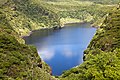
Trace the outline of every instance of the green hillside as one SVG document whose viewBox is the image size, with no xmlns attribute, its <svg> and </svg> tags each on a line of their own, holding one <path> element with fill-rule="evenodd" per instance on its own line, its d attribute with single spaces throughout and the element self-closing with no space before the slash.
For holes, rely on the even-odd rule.
<svg viewBox="0 0 120 80">
<path fill-rule="evenodd" d="M 23 44 L 23 40 L 21 39 L 17 33 L 13 28 L 7 19 L 8 19 L 5 14 L 1 11 L 0 12 L 0 80 L 48 80 L 55 79 L 49 74 L 51 74 L 51 70 L 49 66 L 43 61 L 42 61 L 37 52 L 36 48 L 32 46 L 30 46 Z"/>
<path fill-rule="evenodd" d="M 28 35 L 28 33 L 32 30 L 47 28 L 51 28 L 55 26 L 59 26 L 57 27 L 61 26 L 59 24 L 59 17 L 53 12 L 49 10 L 44 7 L 42 7 L 39 3 L 39 5 L 35 3 L 34 2 L 33 4 L 34 0 L 5 0 L 2 2 L 1 3 L 0 7 L 1 5 L 0 11 L 6 15 L 6 19 L 7 19 L 9 23 L 12 27 L 18 34 L 22 36 L 24 35 Z"/>
<path fill-rule="evenodd" d="M 24 44 L 24 40 L 20 37 L 27 35 L 33 30 L 58 27 L 58 28 L 65 23 L 70 22 L 89 22 L 93 23 L 97 20 L 103 18 L 96 24 L 102 23 L 100 28 L 98 29 L 96 34 L 87 49 L 84 53 L 84 63 L 63 73 L 59 78 L 59 79 L 64 80 L 86 80 L 93 79 L 100 80 L 108 79 L 112 80 L 116 79 L 120 79 L 120 46 L 120 11 L 119 7 L 112 9 L 117 6 L 112 4 L 117 3 L 118 0 L 112 1 L 114 2 L 106 3 L 98 2 L 97 0 L 87 1 L 89 0 L 84 1 L 80 0 L 30 0 L 1 0 L 0 3 L 0 80 L 58 80 L 52 76 L 51 73 L 51 69 L 44 61 L 43 62 L 39 56 L 35 47 Z M 104 0 L 107 1 L 109 0 Z"/>
<path fill-rule="evenodd" d="M 52 80 L 56 80 L 55 78 L 51 76 L 51 68 L 43 61 L 42 61 L 37 52 L 36 48 L 33 46 L 29 46 L 25 44 L 24 45 L 24 41 L 20 36 L 26 35 L 32 30 L 43 28 L 51 28 L 58 25 L 59 27 L 59 17 L 52 12 L 40 6 L 40 7 L 37 6 L 31 3 L 27 0 L 2 0 L 0 3 L 0 80 Z M 40 11 L 37 10 L 41 9 L 40 10 Z"/>
<path fill-rule="evenodd" d="M 67 71 L 62 74 L 61 79 L 62 80 L 94 80 L 119 80 L 120 78 L 120 46 L 120 14 L 120 7 L 116 8 L 109 13 L 105 19 L 103 24 L 97 31 L 97 32 L 91 42 L 87 49 L 84 53 L 84 62 L 80 65 Z"/>
<path fill-rule="evenodd" d="M 0 27 L 0 80 L 32 80 L 30 79 L 39 80 L 48 80 L 52 79 L 51 75 L 50 74 L 51 69 L 41 60 L 37 52 L 36 48 L 32 46 L 28 46 L 24 44 L 20 44 L 15 38 L 15 37 L 10 34 L 10 29 L 1 29 Z M 4 30 L 4 32 L 2 31 Z"/>
<path fill-rule="evenodd" d="M 116 4 L 120 2 L 119 0 L 79 0 L 82 1 L 91 1 L 95 3 L 102 4 Z"/>
<path fill-rule="evenodd" d="M 111 5 L 106 3 L 107 4 L 100 4 L 98 0 L 96 0 L 96 2 L 93 1 L 95 0 L 88 1 L 90 0 L 84 0 L 86 1 L 80 0 L 41 0 L 41 1 L 39 0 L 35 0 L 35 2 L 39 4 L 40 3 L 42 3 L 42 6 L 44 6 L 50 10 L 51 10 L 59 15 L 61 19 L 61 24 L 69 23 L 74 22 L 89 22 L 93 23 L 102 18 L 102 20 L 100 20 L 101 22 L 96 24 L 101 24 L 102 22 L 103 21 L 103 17 L 116 5 L 112 4 Z M 117 3 L 120 1 L 116 0 L 114 1 Z M 106 2 L 104 1 L 102 0 L 102 2 Z"/>
</svg>

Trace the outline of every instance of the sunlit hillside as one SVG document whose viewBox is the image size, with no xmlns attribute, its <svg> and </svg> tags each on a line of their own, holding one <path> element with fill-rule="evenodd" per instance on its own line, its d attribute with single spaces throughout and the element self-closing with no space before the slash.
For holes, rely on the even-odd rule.
<svg viewBox="0 0 120 80">
<path fill-rule="evenodd" d="M 84 60 L 83 64 L 80 65 L 65 72 L 63 74 L 61 77 L 61 80 L 79 80 L 77 79 L 84 80 L 88 80 L 86 79 L 95 80 L 93 79 L 100 80 L 104 80 L 108 79 L 109 80 L 113 79 L 113 80 L 117 79 L 119 80 L 120 78 L 120 72 L 119 74 L 120 66 L 120 33 L 120 7 L 118 7 L 111 11 L 105 19 L 102 26 L 98 29 L 94 37 L 90 43 L 87 49 L 84 53 Z"/>
<path fill-rule="evenodd" d="M 53 12 L 47 9 L 45 8 L 47 7 L 45 7 L 38 5 L 42 3 L 37 4 L 32 2 L 35 0 L 23 0 L 25 1 L 21 0 L 4 0 L 2 1 L 0 7 L 1 5 L 0 11 L 4 14 L 6 15 L 6 20 L 7 18 L 8 22 L 18 34 L 22 36 L 24 35 L 28 35 L 30 32 L 30 31 L 38 29 L 47 28 L 51 28 L 55 26 L 59 26 L 58 27 L 60 26 L 59 19 L 59 17 Z"/>
<path fill-rule="evenodd" d="M 64 24 L 64 23 L 79 22 L 89 22 L 93 23 L 98 20 L 104 17 L 105 15 L 106 14 L 115 6 L 117 5 L 113 4 L 112 5 L 112 1 L 110 5 L 109 3 L 104 4 L 100 4 L 99 1 L 91 1 L 73 0 L 69 1 L 69 0 L 44 0 L 40 1 L 38 0 L 33 1 L 37 3 L 37 4 L 42 3 L 41 5 L 54 12 L 59 15 L 61 19 L 61 23 Z M 116 4 L 118 1 L 116 0 Z M 101 21 L 103 21 L 102 19 Z"/>
<path fill-rule="evenodd" d="M 120 4 L 120 0 L 0 0 L 0 80 L 120 80 Z M 74 22 L 94 23 L 95 26 L 99 26 L 95 35 L 91 41 L 87 48 L 84 52 L 84 62 L 81 64 L 70 69 L 71 70 L 63 71 L 62 75 L 58 76 L 53 76 L 51 67 L 41 59 L 41 54 L 39 57 L 37 50 L 34 46 L 25 44 L 25 42 L 22 37 L 33 33 L 30 33 L 35 30 L 52 29 L 54 34 L 54 32 L 60 32 L 61 26 L 62 26 L 67 23 L 76 23 Z M 58 71 L 59 69 L 62 66 L 58 66 Z M 57 40 L 56 40 L 52 42 L 57 42 Z M 74 46 L 78 45 L 80 44 L 76 44 Z M 67 44 L 68 48 L 69 44 Z M 49 54 L 52 52 L 48 52 Z M 68 37 L 71 36 L 70 34 Z M 61 35 L 64 36 L 64 34 Z M 46 41 L 45 44 L 47 44 Z M 57 38 L 59 37 L 58 35 Z M 74 40 L 76 39 L 75 37 Z M 66 52 L 68 51 L 67 49 Z M 64 60 L 63 63 L 64 65 Z"/>
</svg>

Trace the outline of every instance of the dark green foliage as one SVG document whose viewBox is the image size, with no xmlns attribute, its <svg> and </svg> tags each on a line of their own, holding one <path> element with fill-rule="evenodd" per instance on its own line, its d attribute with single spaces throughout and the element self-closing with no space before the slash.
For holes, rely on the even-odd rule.
<svg viewBox="0 0 120 80">
<path fill-rule="evenodd" d="M 15 5 L 17 5 L 17 10 L 23 13 L 27 16 L 33 20 L 37 22 L 37 21 L 41 23 L 44 23 L 45 25 L 48 24 L 50 28 L 50 26 L 60 25 L 59 24 L 59 18 L 56 14 L 51 11 L 50 11 L 44 7 L 42 7 L 40 3 L 39 5 L 37 4 L 30 3 L 32 2 L 30 0 L 26 0 L 26 1 L 21 0 L 17 1 L 19 0 L 14 0 Z"/>
<path fill-rule="evenodd" d="M 80 6 L 75 5 L 79 5 L 75 2 L 80 0 L 73 0 L 75 6 L 62 5 L 56 5 L 44 3 L 49 1 L 54 2 L 60 2 L 62 1 L 66 3 L 66 1 L 72 3 L 68 0 L 42 0 L 39 2 L 36 0 L 2 0 L 0 3 L 0 79 L 3 80 L 54 80 L 49 73 L 51 72 L 51 70 L 49 66 L 41 60 L 39 56 L 35 47 L 26 45 L 21 41 L 23 41 L 19 36 L 25 35 L 32 30 L 43 28 L 51 28 L 54 26 L 60 26 L 60 18 L 64 17 L 65 18 L 69 17 L 70 18 L 76 18 L 81 20 L 86 21 L 90 19 L 89 21 L 93 22 L 102 17 L 107 13 L 109 8 L 113 8 L 113 6 L 107 6 L 106 4 L 112 4 L 117 3 L 117 0 L 110 2 L 105 2 L 109 0 L 85 0 L 89 3 L 86 3 Z M 93 79 L 100 80 L 105 80 L 107 79 L 112 80 L 116 79 L 119 80 L 120 78 L 120 33 L 120 10 L 118 7 L 108 14 L 104 21 L 104 22 L 100 28 L 97 32 L 87 49 L 84 53 L 84 58 L 85 62 L 82 64 L 76 67 L 64 72 L 60 78 L 62 80 L 95 80 Z M 53 10 L 57 8 L 61 10 Z M 62 8 L 66 9 L 66 11 L 62 9 Z M 94 3 L 88 2 L 93 1 Z M 80 4 L 83 2 L 79 2 Z M 101 5 L 101 4 L 105 4 L 105 5 Z M 74 13 L 73 11 L 72 9 L 74 9 Z M 105 3 L 102 2 L 104 1 Z"/>
<path fill-rule="evenodd" d="M 85 62 L 79 66 L 63 73 L 61 80 L 79 80 L 77 79 L 86 80 L 95 80 L 93 79 L 100 80 L 104 80 L 108 79 L 111 80 L 116 79 L 120 79 L 120 72 L 119 74 L 120 68 L 120 60 L 118 54 L 117 56 L 115 52 L 111 53 L 110 51 L 109 53 L 105 52 L 100 52 L 102 53 L 95 55 L 97 56 L 92 55 L 92 52 L 88 54 Z M 120 52 L 118 52 L 119 56 L 120 54 L 119 55 Z"/>
<path fill-rule="evenodd" d="M 5 13 L 4 11 L 1 7 L 0 9 L 0 80 L 48 80 L 52 79 L 51 75 L 49 74 L 50 72 L 50 67 L 43 62 L 39 56 L 35 47 L 26 45 L 22 42 L 20 41 L 24 41 L 19 37 L 21 36 L 17 34 L 14 27 L 11 24 L 11 22 L 9 22 L 9 18 L 6 16 L 11 14 L 7 14 L 7 10 Z M 39 65 L 43 66 L 41 67 L 37 66 Z M 16 23 L 15 25 L 17 25 Z M 7 5 L 8 7 L 8 4 Z"/>
<path fill-rule="evenodd" d="M 66 18 L 71 19 L 69 18 L 76 19 L 80 20 L 80 22 L 89 22 L 93 23 L 102 18 L 116 5 L 111 4 L 112 5 L 108 5 L 109 3 L 101 4 L 98 3 L 101 2 L 106 2 L 111 1 L 109 2 L 111 3 L 116 2 L 114 3 L 120 2 L 120 1 L 116 0 L 112 1 L 112 0 L 88 0 L 82 1 L 84 0 L 71 0 L 73 1 L 65 0 L 42 0 L 43 1 L 35 0 L 42 3 L 43 4 L 45 5 L 42 5 L 46 7 L 50 10 L 52 10 L 57 13 L 60 17 L 61 18 Z M 102 22 L 98 22 L 97 25 L 101 23 Z"/>
<path fill-rule="evenodd" d="M 8 34 L 8 33 L 4 31 L 5 32 L 1 31 L 1 30 L 3 30 L 1 27 L 0 29 L 1 33 L 0 34 L 0 79 L 5 80 L 9 80 L 7 79 L 11 78 L 16 80 L 17 78 L 22 79 L 26 79 L 28 80 L 33 79 L 37 80 L 35 79 L 39 79 L 43 80 L 42 79 L 48 80 L 52 77 L 49 75 L 50 69 L 51 68 L 47 67 L 49 65 L 44 65 L 41 60 L 37 52 L 36 48 L 35 48 L 32 46 L 28 46 L 24 44 L 20 44 L 16 39 L 15 37 L 10 34 Z M 45 68 L 42 68 L 38 67 L 38 64 L 42 65 Z"/>
<path fill-rule="evenodd" d="M 119 3 L 119 0 L 79 0 L 82 1 L 91 1 L 98 4 L 114 4 Z"/>
<path fill-rule="evenodd" d="M 107 6 L 104 6 L 104 8 L 96 4 L 92 4 L 94 5 L 86 6 L 78 6 L 81 8 L 74 10 L 76 11 L 62 11 L 59 13 L 61 17 L 65 18 L 70 17 L 70 18 L 74 18 L 84 21 L 93 23 L 94 22 L 105 16 L 109 11 L 111 7 L 109 7 L 109 10 Z M 91 15 L 92 19 L 90 21 L 89 19 Z"/>
<path fill-rule="evenodd" d="M 41 6 L 41 3 L 38 4 L 34 3 L 34 0 L 33 1 L 29 0 L 8 0 L 6 1 L 2 4 L 0 4 L 0 20 L 5 20 L 4 21 L 6 23 L 1 23 L 2 21 L 0 23 L 3 24 L 10 23 L 8 24 L 12 27 L 10 28 L 14 28 L 15 32 L 16 32 L 20 35 L 22 36 L 27 35 L 28 35 L 30 31 L 38 29 L 47 28 L 53 28 L 55 26 L 60 26 L 59 17 L 59 16 L 50 10 L 49 10 L 45 7 Z"/>
<path fill-rule="evenodd" d="M 97 30 L 97 32 L 91 42 L 87 49 L 85 50 L 84 55 L 84 62 L 80 65 L 74 68 L 64 72 L 61 76 L 60 79 L 63 80 L 119 80 L 120 78 L 120 46 L 120 19 L 119 13 L 120 15 L 120 9 L 116 8 L 118 9 L 114 9 L 111 13 L 109 13 L 101 27 Z"/>
<path fill-rule="evenodd" d="M 112 51 L 117 48 L 120 48 L 120 36 L 119 38 L 120 34 L 119 35 L 120 31 L 119 28 L 120 30 L 120 18 L 119 20 L 120 16 L 118 16 L 120 13 L 119 14 L 120 10 L 116 10 L 114 11 L 112 12 L 114 13 L 111 13 L 107 16 L 105 21 L 104 22 L 104 23 L 101 27 L 97 32 L 95 37 L 93 39 L 88 47 L 89 48 L 92 50 L 98 48 L 102 50 L 103 51 Z"/>
</svg>

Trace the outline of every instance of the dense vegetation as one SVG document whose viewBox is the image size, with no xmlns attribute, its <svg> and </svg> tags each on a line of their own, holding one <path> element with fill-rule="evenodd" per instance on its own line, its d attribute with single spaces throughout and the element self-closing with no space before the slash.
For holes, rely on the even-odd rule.
<svg viewBox="0 0 120 80">
<path fill-rule="evenodd" d="M 103 24 L 102 25 L 97 31 L 97 32 L 91 42 L 87 49 L 84 53 L 84 60 L 83 64 L 82 64 L 63 73 L 61 77 L 61 80 L 80 80 L 78 79 L 85 80 L 107 80 L 119 80 L 120 78 L 120 46 L 120 14 L 120 9 L 118 6 L 118 8 L 113 10 L 109 13 L 105 19 Z"/>
<path fill-rule="evenodd" d="M 89 0 L 91 1 L 87 0 L 83 1 L 84 0 L 40 0 L 42 1 L 38 0 L 35 0 L 35 2 L 44 4 L 41 6 L 44 6 L 48 8 L 50 10 L 51 10 L 59 15 L 61 20 L 61 24 L 63 24 L 73 22 L 89 22 L 93 23 L 99 19 L 101 19 L 101 18 L 103 19 L 96 23 L 98 24 L 103 23 L 101 22 L 105 19 L 103 18 L 115 5 L 111 2 L 116 2 L 116 3 L 120 1 L 116 0 L 106 0 L 107 1 L 99 0 Z M 105 1 L 109 2 L 110 1 L 111 5 L 108 4 L 110 3 L 102 4 L 98 3 L 101 2 L 107 2 Z"/>
<path fill-rule="evenodd" d="M 119 0 L 79 0 L 82 1 L 89 1 L 99 4 L 115 4 L 119 3 Z"/>
<path fill-rule="evenodd" d="M 26 3 L 23 5 L 24 2 L 22 3 L 22 1 L 21 0 L 3 0 L 0 2 L 0 80 L 51 80 L 51 79 L 55 79 L 51 76 L 51 68 L 45 62 L 41 60 L 41 58 L 39 56 L 35 47 L 32 46 L 28 46 L 28 45 L 24 44 L 24 40 L 21 39 L 20 36 L 24 34 L 20 34 L 20 31 L 18 30 L 23 29 L 23 31 L 21 33 L 26 33 L 26 29 L 28 29 L 28 30 L 33 30 L 36 29 L 35 26 L 40 27 L 37 25 L 34 24 L 35 22 L 38 22 L 33 19 L 36 19 L 36 18 L 33 18 L 35 15 L 38 15 L 37 12 L 33 12 L 31 11 L 32 13 L 29 12 L 28 11 L 26 11 L 26 9 L 25 8 L 30 8 L 32 10 L 31 8 L 34 8 L 34 7 L 25 7 L 25 6 L 28 6 L 28 2 L 27 2 L 28 0 L 24 0 Z M 55 22 L 57 20 L 57 18 L 56 19 L 52 18 L 53 17 L 53 13 L 50 13 L 48 12 L 48 15 L 46 16 L 46 19 L 47 21 L 45 21 L 51 23 L 53 26 L 54 22 L 50 22 L 50 21 L 53 21 L 52 19 L 54 19 Z M 45 15 L 45 13 L 41 13 L 41 12 L 38 14 L 43 15 L 37 18 L 40 18 L 41 17 L 43 20 L 44 18 L 42 18 L 44 14 Z M 45 25 L 49 25 L 48 23 L 44 23 L 44 21 L 39 24 L 41 24 L 44 23 Z M 50 18 L 49 18 L 50 16 L 48 16 L 50 14 L 52 17 L 51 17 L 52 18 L 51 20 L 50 20 Z M 20 3 L 22 4 L 17 4 L 18 3 L 18 1 L 21 1 Z M 34 26 L 30 26 L 34 24 Z M 34 13 L 34 16 L 32 15 Z M 44 9 L 42 8 L 43 11 Z M 25 9 L 25 11 L 23 11 Z M 33 22 L 31 23 L 31 21 Z M 35 10 L 35 9 L 32 9 Z"/>
<path fill-rule="evenodd" d="M 35 47 L 26 45 L 25 44 L 21 44 L 22 42 L 21 43 L 19 42 L 23 40 L 19 37 L 19 35 L 13 30 L 13 26 L 12 28 L 9 23 L 5 14 L 0 11 L 0 80 L 48 80 L 53 79 L 50 74 L 51 72 L 51 70 L 49 66 L 41 60 L 39 56 Z"/>
<path fill-rule="evenodd" d="M 42 61 L 37 52 L 35 48 L 36 47 L 25 45 L 23 40 L 20 37 L 24 35 L 27 35 L 30 31 L 43 28 L 47 28 L 60 27 L 62 21 L 71 19 L 80 22 L 84 21 L 89 22 L 93 22 L 100 18 L 104 17 L 101 22 L 103 22 L 102 26 L 98 30 L 96 34 L 85 52 L 84 58 L 85 62 L 82 64 L 76 67 L 64 72 L 60 77 L 61 80 L 82 80 L 95 79 L 100 80 L 109 79 L 113 80 L 114 79 L 120 79 L 120 42 L 120 12 L 119 5 L 117 8 L 110 12 L 109 11 L 113 8 L 113 5 L 107 5 L 109 4 L 113 4 L 118 2 L 118 0 L 83 0 L 85 1 L 79 0 L 27 0 L 1 0 L 0 3 L 0 80 L 57 80 L 51 76 L 51 70 L 49 66 L 44 62 Z M 110 13 L 106 15 L 105 14 L 109 12 Z M 102 1 L 106 1 L 105 3 Z M 112 2 L 107 2 L 110 1 Z"/>
<path fill-rule="evenodd" d="M 114 5 L 110 5 L 106 4 L 105 5 L 96 3 L 92 1 L 88 1 L 72 0 L 73 1 L 65 0 L 1 0 L 0 4 L 0 8 L 2 12 L 6 15 L 7 19 L 9 22 L 9 23 L 18 34 L 22 36 L 27 35 L 28 35 L 30 31 L 43 28 L 48 28 L 59 27 L 66 23 L 71 22 L 90 22 L 92 23 L 99 19 L 101 19 L 97 24 L 101 24 L 104 19 L 103 17 L 114 7 Z M 117 2 L 117 0 L 114 1 Z M 96 23 L 95 25 L 96 27 Z"/>
<path fill-rule="evenodd" d="M 29 80 L 33 79 L 38 80 L 36 79 L 44 80 L 42 79 L 48 80 L 52 78 L 49 73 L 50 73 L 50 68 L 43 63 L 37 53 L 36 47 L 35 49 L 33 46 L 29 46 L 22 44 L 21 44 L 17 41 L 16 40 L 14 37 L 9 34 L 8 33 L 10 32 L 5 32 L 1 34 L 0 35 L 0 79 L 5 80 L 22 80 L 20 79 L 25 80 L 25 79 Z M 1 33 L 1 29 L 0 31 Z"/>
<path fill-rule="evenodd" d="M 59 26 L 57 27 L 61 26 L 59 24 L 59 17 L 53 12 L 49 10 L 44 7 L 43 7 L 39 4 L 34 3 L 34 0 L 2 0 L 0 3 L 0 10 L 3 11 L 1 12 L 5 14 L 7 19 L 9 23 L 18 34 L 22 36 L 25 35 L 26 35 L 32 30 L 44 28 L 51 28 L 55 26 Z"/>
</svg>

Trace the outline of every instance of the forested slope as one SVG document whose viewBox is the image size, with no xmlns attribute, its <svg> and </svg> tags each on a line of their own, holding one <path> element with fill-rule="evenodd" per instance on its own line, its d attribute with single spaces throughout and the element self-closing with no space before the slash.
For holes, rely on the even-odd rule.
<svg viewBox="0 0 120 80">
<path fill-rule="evenodd" d="M 84 63 L 68 71 L 64 72 L 60 78 L 62 80 L 77 80 L 84 79 L 82 80 L 93 79 L 102 79 L 100 80 L 109 79 L 120 79 L 120 48 L 119 50 L 120 42 L 119 44 L 120 40 L 119 34 L 120 30 L 120 11 L 119 6 L 107 15 L 106 14 L 108 11 L 108 7 L 110 10 L 113 8 L 113 4 L 112 6 L 100 4 L 93 2 L 87 1 L 83 2 L 86 4 L 82 5 L 84 3 L 82 2 L 77 0 L 71 0 L 74 2 L 70 2 L 69 0 L 15 0 L 1 0 L 0 3 L 0 79 L 3 80 L 57 80 L 51 76 L 51 70 L 49 66 L 41 60 L 35 48 L 32 46 L 25 45 L 24 42 L 20 37 L 28 34 L 30 31 L 38 29 L 58 27 L 61 25 L 60 18 L 67 18 L 69 19 L 74 18 L 80 20 L 80 21 L 93 22 L 99 18 L 103 17 L 105 15 L 107 16 L 104 21 L 104 22 L 100 28 L 97 32 L 87 49 L 84 54 L 85 54 Z M 69 5 L 67 4 L 70 3 Z"/>
<path fill-rule="evenodd" d="M 120 2 L 119 0 L 79 0 L 82 1 L 89 1 L 100 4 L 116 4 Z"/>
<path fill-rule="evenodd" d="M 38 29 L 44 27 L 45 25 L 45 27 L 49 28 L 54 26 L 59 25 L 59 21 L 57 16 L 54 16 L 54 13 L 50 12 L 48 10 L 41 7 L 36 6 L 33 4 L 30 5 L 28 0 L 4 0 L 0 1 L 0 80 L 56 80 L 50 75 L 52 74 L 51 69 L 44 61 L 42 61 L 37 52 L 36 48 L 33 46 L 29 46 L 25 44 L 24 45 L 24 40 L 21 38 L 19 37 L 25 35 L 32 30 Z M 39 11 L 37 10 L 42 9 Z M 41 26 L 42 24 L 43 26 Z"/>
<path fill-rule="evenodd" d="M 49 10 L 44 7 L 41 6 L 41 3 L 38 4 L 34 3 L 34 0 L 2 0 L 0 3 L 0 11 L 4 14 L 6 15 L 6 20 L 7 18 L 8 22 L 11 26 L 18 34 L 22 36 L 25 35 L 26 35 L 32 30 L 47 28 L 53 28 L 55 26 L 59 26 L 57 27 L 61 26 L 59 24 L 59 17 L 53 12 Z"/>
<path fill-rule="evenodd" d="M 50 76 L 51 71 L 50 67 L 42 61 L 37 52 L 36 48 L 32 46 L 30 46 L 23 44 L 21 44 L 17 41 L 19 41 L 19 37 L 16 32 L 15 32 L 7 21 L 5 17 L 5 15 L 0 12 L 0 19 L 1 17 L 0 22 L 0 80 L 48 80 L 52 79 L 51 74 Z"/>
<path fill-rule="evenodd" d="M 119 0 L 40 0 L 42 1 L 38 0 L 35 0 L 35 2 L 40 3 L 42 3 L 42 5 L 56 13 L 60 16 L 61 24 L 69 23 L 74 22 L 89 22 L 93 23 L 97 21 L 98 20 L 100 21 L 96 23 L 95 26 L 98 26 L 96 25 L 101 24 L 104 19 L 105 15 L 114 7 L 117 6 L 113 3 L 115 2 L 117 5 L 119 1 L 120 2 Z M 108 2 L 108 3 L 104 3 L 107 2 Z M 109 3 L 110 2 L 110 5 Z"/>
<path fill-rule="evenodd" d="M 7 27 L 9 26 L 0 25 L 0 73 L 0 80 L 48 80 L 52 79 L 51 75 L 50 74 L 51 70 L 49 66 L 42 61 L 39 56 L 35 47 L 26 45 L 24 44 L 20 44 L 13 35 L 14 35 L 16 34 Z M 1 28 L 1 27 L 5 27 L 3 28 Z"/>
<path fill-rule="evenodd" d="M 84 53 L 84 62 L 82 64 L 63 73 L 61 77 L 61 80 L 95 80 L 93 79 L 100 80 L 119 80 L 120 78 L 120 46 L 120 8 L 118 5 L 118 7 L 114 9 L 109 13 L 105 19 L 103 24 L 97 31 L 97 32 L 94 37 L 90 43 L 90 44 L 87 49 Z"/>
</svg>

